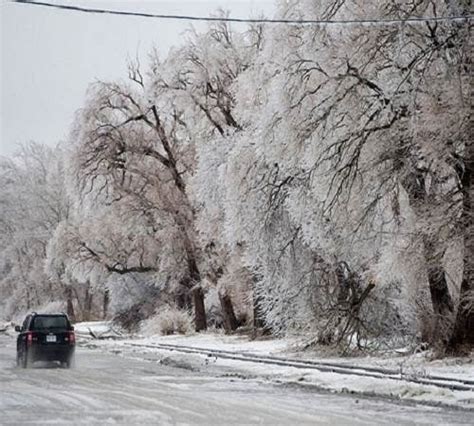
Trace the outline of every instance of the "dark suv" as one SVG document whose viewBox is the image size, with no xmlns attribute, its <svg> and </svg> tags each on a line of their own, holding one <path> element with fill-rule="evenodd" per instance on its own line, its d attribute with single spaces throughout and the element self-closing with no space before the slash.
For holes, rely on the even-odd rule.
<svg viewBox="0 0 474 426">
<path fill-rule="evenodd" d="M 42 314 L 32 313 L 25 318 L 22 326 L 16 326 L 15 330 L 20 333 L 17 338 L 17 365 L 26 368 L 36 361 L 59 361 L 62 366 L 69 368 L 72 364 L 74 359 L 75 339 L 74 329 L 69 320 L 66 314 Z"/>
</svg>

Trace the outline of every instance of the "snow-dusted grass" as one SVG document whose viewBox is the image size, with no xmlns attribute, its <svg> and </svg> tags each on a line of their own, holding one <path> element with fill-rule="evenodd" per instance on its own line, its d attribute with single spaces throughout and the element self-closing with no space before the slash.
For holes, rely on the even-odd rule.
<svg viewBox="0 0 474 426">
<path fill-rule="evenodd" d="M 294 348 L 298 346 L 298 339 L 273 339 L 251 340 L 245 336 L 231 336 L 210 332 L 190 335 L 150 336 L 140 336 L 118 340 L 96 340 L 85 344 L 103 350 L 109 350 L 127 357 L 147 359 L 153 361 L 217 375 L 234 376 L 270 381 L 278 384 L 314 387 L 332 392 L 361 394 L 436 404 L 445 404 L 474 410 L 474 391 L 456 391 L 423 384 L 378 378 L 339 374 L 295 367 L 287 367 L 211 357 L 197 354 L 186 354 L 147 347 L 140 347 L 135 345 L 169 344 L 230 351 L 249 354 L 267 355 L 338 363 L 342 365 L 353 364 L 361 366 L 377 366 L 397 370 L 412 377 L 422 377 L 428 374 L 474 380 L 474 361 L 472 357 L 460 359 L 451 358 L 430 361 L 424 353 L 409 355 L 387 354 L 382 357 L 371 356 L 354 358 L 321 357 L 315 352 L 296 352 Z M 90 329 L 106 334 L 110 323 L 76 323 L 76 330 Z"/>
</svg>

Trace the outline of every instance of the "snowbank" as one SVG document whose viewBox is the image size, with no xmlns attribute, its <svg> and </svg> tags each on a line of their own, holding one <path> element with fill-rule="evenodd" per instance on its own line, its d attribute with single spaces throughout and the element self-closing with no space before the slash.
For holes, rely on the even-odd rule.
<svg viewBox="0 0 474 426">
<path fill-rule="evenodd" d="M 474 359 L 449 359 L 429 361 L 424 354 L 405 356 L 395 355 L 380 357 L 350 358 L 322 358 L 312 354 L 295 352 L 297 339 L 281 339 L 250 340 L 244 336 L 229 336 L 221 334 L 203 333 L 187 336 L 180 335 L 141 337 L 116 340 L 94 340 L 82 344 L 101 350 L 106 350 L 128 357 L 145 359 L 173 366 L 220 376 L 231 376 L 269 381 L 279 385 L 300 386 L 338 393 L 346 393 L 385 398 L 432 405 L 444 405 L 459 408 L 474 410 L 474 390 L 453 390 L 426 384 L 415 383 L 381 377 L 368 377 L 335 373 L 295 367 L 263 364 L 239 360 L 228 359 L 193 353 L 186 353 L 150 347 L 156 344 L 176 345 L 211 350 L 220 350 L 231 351 L 237 354 L 249 354 L 336 363 L 341 366 L 354 365 L 362 367 L 372 367 L 377 366 L 398 370 L 406 376 L 424 378 L 427 374 L 474 380 Z M 102 322 L 93 327 L 98 330 L 105 326 Z"/>
</svg>

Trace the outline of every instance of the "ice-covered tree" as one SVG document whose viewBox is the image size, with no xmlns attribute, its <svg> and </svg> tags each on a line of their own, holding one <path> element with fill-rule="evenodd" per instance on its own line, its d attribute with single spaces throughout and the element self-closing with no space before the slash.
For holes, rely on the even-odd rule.
<svg viewBox="0 0 474 426">
<path fill-rule="evenodd" d="M 255 237 L 266 222 L 254 212 L 270 212 L 279 222 L 279 230 L 285 230 L 283 219 L 293 228 L 282 247 L 290 248 L 299 237 L 307 248 L 337 272 L 337 265 L 342 261 L 364 278 L 366 283 L 400 280 L 410 277 L 402 287 L 409 290 L 415 285 L 414 278 L 426 279 L 436 321 L 446 332 L 438 334 L 446 344 L 450 332 L 454 306 L 450 290 L 456 288 L 456 279 L 448 276 L 448 249 L 462 237 L 465 242 L 465 254 L 470 252 L 469 203 L 469 139 L 466 67 L 467 59 L 468 22 L 447 21 L 440 23 L 424 22 L 418 23 L 333 26 L 280 26 L 273 31 L 265 55 L 265 64 L 247 82 L 258 82 L 249 95 L 244 86 L 240 95 L 245 103 L 250 125 L 231 155 L 234 164 L 245 157 L 251 166 L 236 165 L 233 170 L 241 175 L 230 187 L 243 194 L 237 199 L 234 218 L 243 210 L 248 217 L 242 230 L 251 225 L 248 237 L 255 247 Z M 415 16 L 447 16 L 460 13 L 453 5 L 442 2 L 381 2 L 370 7 L 361 2 L 302 2 L 282 3 L 281 15 L 288 18 L 343 19 L 370 19 L 377 20 Z M 403 253 L 393 247 L 393 242 L 420 259 L 418 269 L 410 272 L 408 264 L 390 276 L 383 270 L 389 266 L 385 253 L 390 252 L 392 267 Z M 321 278 L 311 285 L 305 284 L 294 278 L 281 280 L 287 291 L 320 286 Z M 265 304 L 272 309 L 286 304 L 287 293 L 281 292 Z M 270 253 L 283 245 L 267 243 L 251 257 L 261 260 L 266 247 Z M 357 306 L 366 292 L 362 287 L 349 304 Z M 264 287 L 266 296 L 272 292 L 271 283 Z M 230 229 L 240 229 L 236 221 L 230 221 Z M 464 301 L 459 312 L 468 316 Z M 270 237 L 282 236 L 272 229 Z M 469 291 L 462 290 L 464 300 Z M 258 114 L 259 120 L 251 121 Z"/>
<path fill-rule="evenodd" d="M 125 203 L 131 206 L 129 217 L 142 217 L 150 222 L 148 232 L 157 239 L 160 233 L 175 243 L 166 245 L 177 251 L 181 270 L 186 271 L 179 283 L 193 299 L 197 331 L 206 328 L 203 290 L 200 285 L 201 279 L 198 265 L 199 255 L 195 242 L 193 224 L 193 212 L 187 189 L 187 180 L 192 171 L 193 151 L 189 132 L 181 118 L 181 112 L 172 97 L 163 92 L 154 94 L 148 91 L 147 83 L 138 67 L 130 65 L 129 83 L 98 83 L 91 87 L 89 98 L 85 107 L 78 116 L 73 137 L 76 145 L 73 159 L 79 191 L 90 201 L 94 196 L 98 203 Z M 159 266 L 153 262 L 129 268 L 122 265 L 115 273 L 148 272 Z M 108 269 L 115 267 L 107 264 Z M 120 221 L 120 216 L 114 219 Z"/>
<path fill-rule="evenodd" d="M 2 158 L 0 164 L 0 187 L 1 237 L 0 241 L 1 261 L 0 289 L 4 315 L 12 315 L 55 301 L 66 301 L 66 283 L 52 279 L 45 273 L 44 264 L 47 254 L 47 245 L 57 225 L 70 214 L 70 206 L 64 184 L 64 154 L 61 149 L 49 148 L 36 143 L 29 143 L 21 146 L 17 153 L 10 159 Z"/>
</svg>

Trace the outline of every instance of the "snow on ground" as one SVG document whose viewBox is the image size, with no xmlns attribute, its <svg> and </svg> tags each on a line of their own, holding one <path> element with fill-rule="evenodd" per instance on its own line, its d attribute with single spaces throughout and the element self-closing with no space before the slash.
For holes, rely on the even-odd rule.
<svg viewBox="0 0 474 426">
<path fill-rule="evenodd" d="M 336 363 L 342 365 L 353 364 L 361 366 L 376 366 L 398 370 L 412 377 L 422 378 L 427 374 L 474 380 L 474 358 L 462 359 L 449 358 L 441 360 L 429 361 L 424 354 L 398 356 L 394 355 L 381 357 L 337 358 L 318 357 L 316 353 L 296 353 L 294 349 L 297 343 L 297 339 L 269 339 L 251 340 L 246 336 L 231 336 L 215 333 L 201 333 L 187 336 L 180 335 L 162 336 L 138 336 L 116 340 L 102 339 L 82 341 L 83 345 L 116 353 L 126 357 L 144 359 L 195 371 L 199 371 L 222 376 L 234 376 L 251 378 L 283 385 L 311 387 L 338 393 L 351 393 L 383 397 L 421 403 L 441 404 L 474 410 L 474 391 L 458 391 L 427 385 L 383 378 L 365 377 L 325 372 L 309 369 L 264 364 L 219 358 L 196 354 L 187 354 L 155 348 L 135 346 L 140 345 L 167 344 L 203 348 L 211 350 L 224 350 L 239 353 L 295 358 Z M 78 323 L 75 328 L 80 331 L 89 330 L 105 336 L 110 332 L 110 323 Z"/>
<path fill-rule="evenodd" d="M 158 335 L 142 338 L 141 342 L 181 345 L 211 349 L 235 351 L 242 353 L 249 353 L 263 355 L 288 355 L 289 348 L 298 341 L 295 339 L 283 339 L 267 338 L 255 340 L 251 340 L 245 335 L 227 335 L 220 333 L 201 333 L 190 335 L 176 335 L 164 336 Z"/>
<path fill-rule="evenodd" d="M 430 359 L 430 353 L 421 352 L 419 353 L 401 356 L 400 355 L 388 354 L 382 357 L 370 356 L 359 358 L 349 358 L 339 359 L 340 362 L 345 363 L 352 362 L 362 366 L 369 366 L 396 369 L 405 374 L 418 376 L 433 375 L 447 376 L 460 379 L 467 379 L 474 380 L 474 354 L 468 358 L 454 358 L 450 357 L 442 359 Z"/>
<path fill-rule="evenodd" d="M 104 425 L 108 424 L 129 425 L 283 425 L 377 425 L 468 425 L 472 423 L 472 413 L 459 410 L 449 410 L 442 407 L 410 406 L 392 403 L 375 398 L 359 398 L 352 395 L 336 395 L 325 392 L 309 392 L 304 389 L 279 386 L 260 380 L 197 372 L 184 369 L 179 358 L 175 365 L 147 361 L 142 356 L 132 360 L 130 353 L 123 357 L 108 353 L 104 349 L 94 350 L 78 347 L 76 355 L 77 361 L 75 368 L 66 370 L 50 364 L 39 364 L 30 369 L 15 368 L 15 340 L 7 335 L 0 334 L 0 425 Z M 162 357 L 164 361 L 173 359 Z"/>
<path fill-rule="evenodd" d="M 118 336 L 122 334 L 121 331 L 114 327 L 110 321 L 93 321 L 89 322 L 82 322 L 74 324 L 75 333 L 79 336 L 90 337 L 94 336 L 99 337 L 103 337 Z"/>
</svg>

